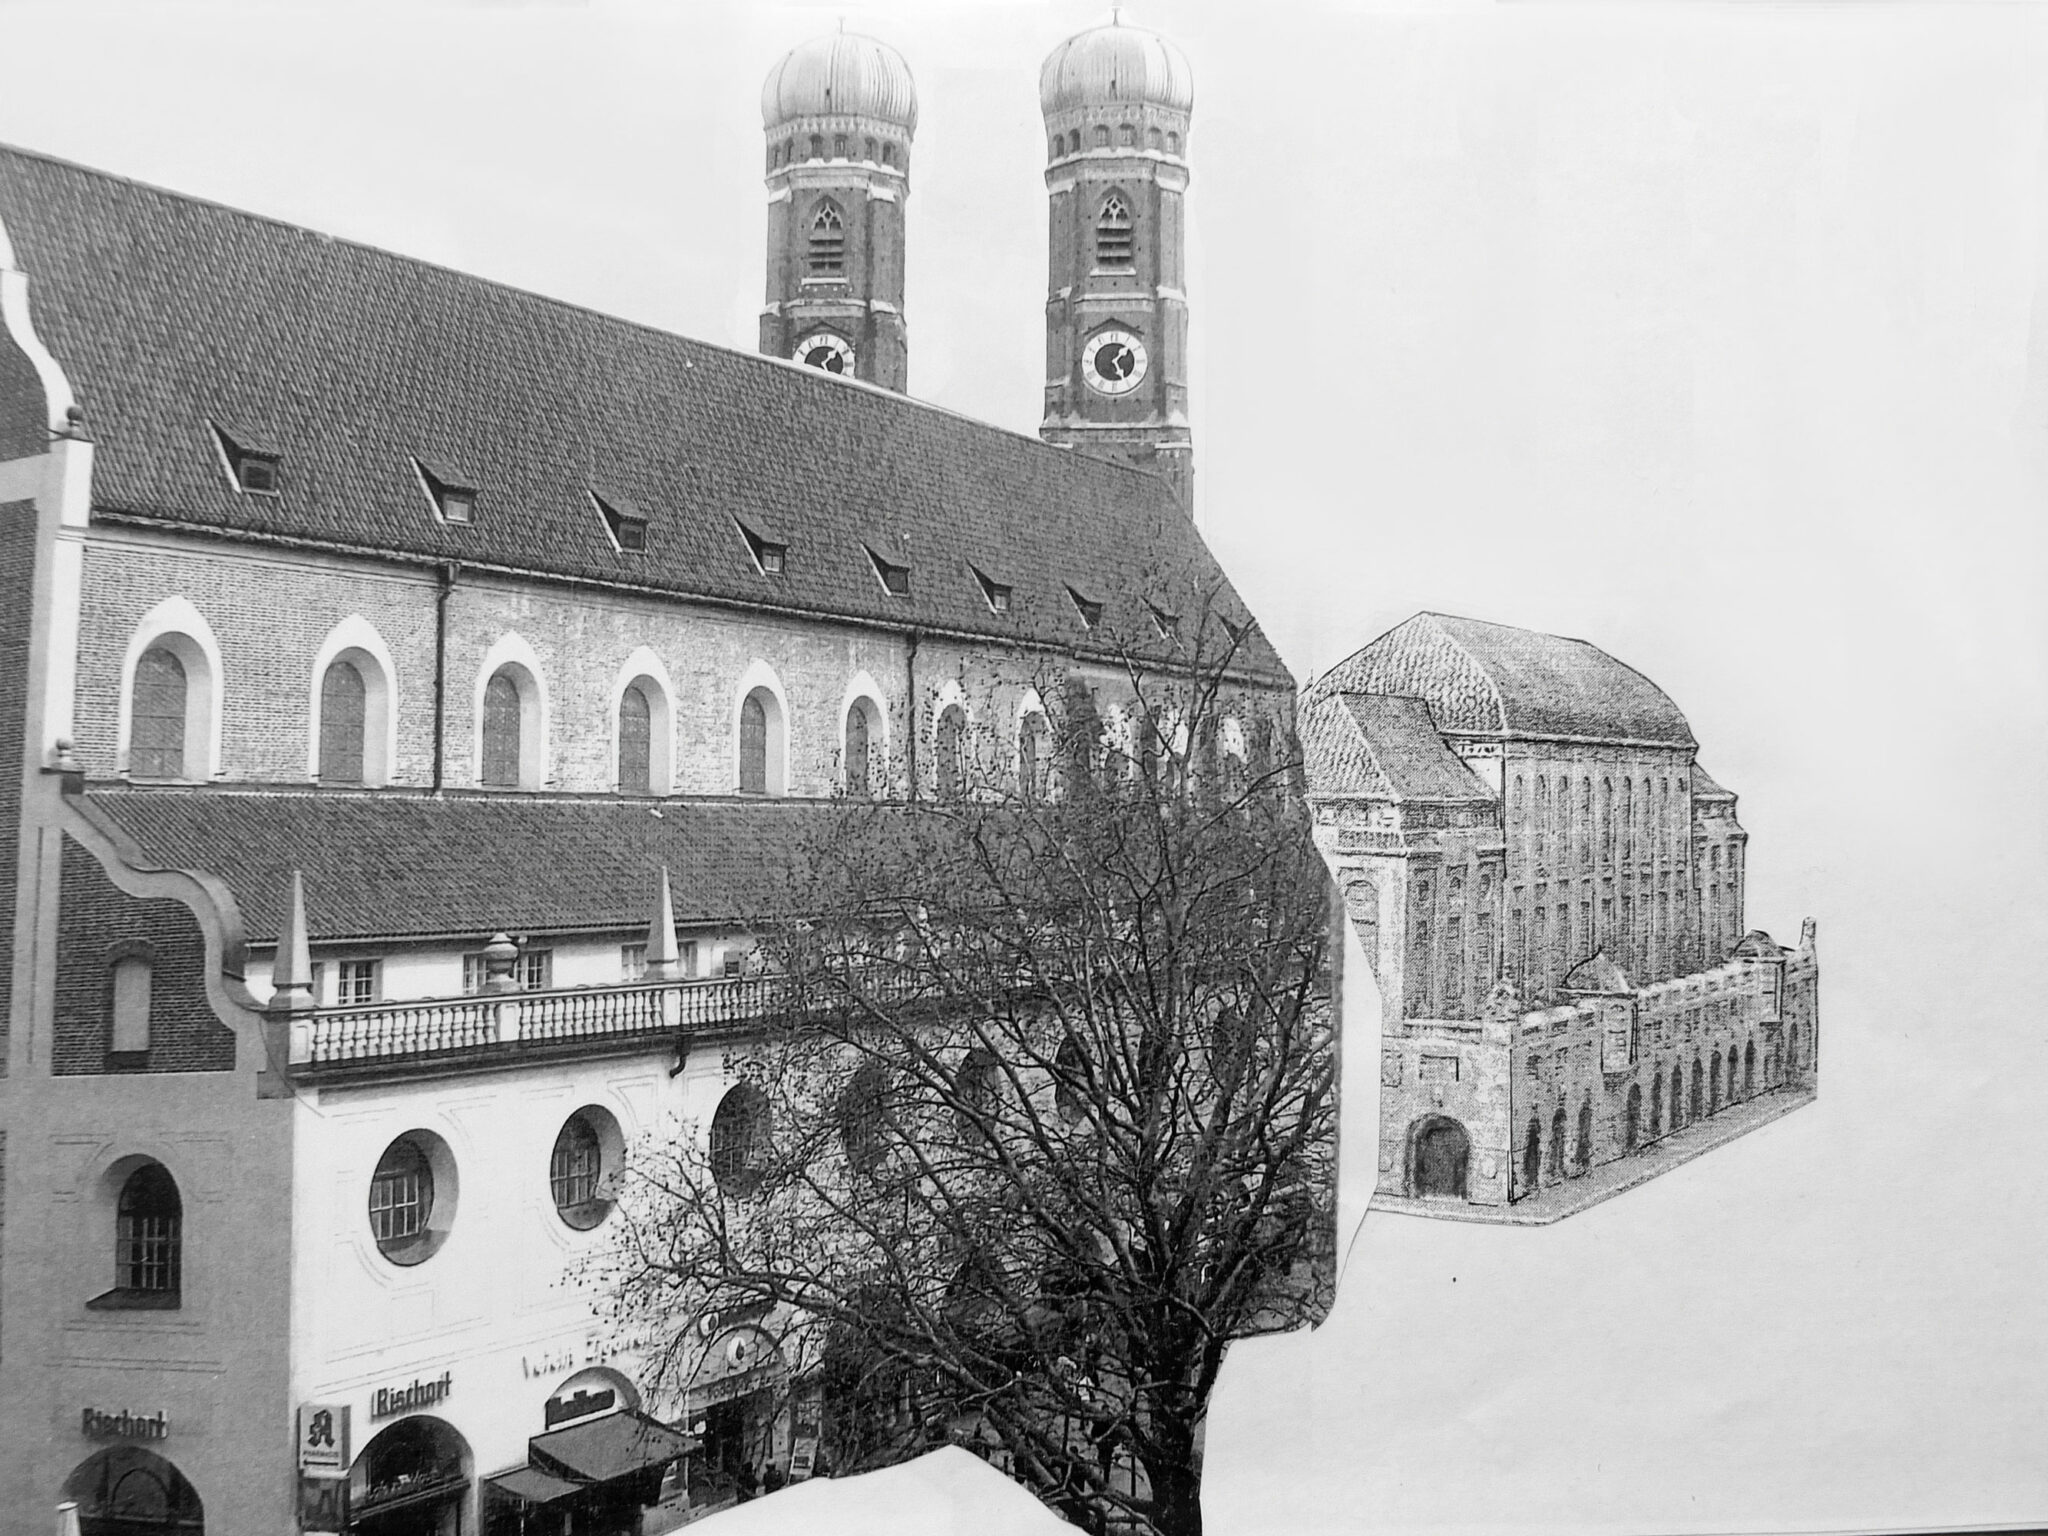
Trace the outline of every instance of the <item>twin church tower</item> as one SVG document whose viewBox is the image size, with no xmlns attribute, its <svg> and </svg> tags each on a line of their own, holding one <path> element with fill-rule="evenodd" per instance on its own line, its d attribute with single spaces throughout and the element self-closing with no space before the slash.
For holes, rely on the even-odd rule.
<svg viewBox="0 0 2048 1536">
<path fill-rule="evenodd" d="M 1166 477 L 1185 510 L 1192 508 L 1191 438 L 1187 422 L 1187 325 L 1183 210 L 1193 83 L 1186 59 L 1171 42 L 1119 19 L 1061 42 L 1041 67 L 1040 98 L 1048 139 L 1049 251 L 1045 401 L 1040 434 L 1046 440 Z M 799 45 L 778 63 L 763 87 L 768 197 L 767 300 L 760 328 L 760 350 L 901 392 L 907 387 L 907 337 L 904 313 L 905 205 L 918 103 L 902 55 L 878 40 L 842 32 Z"/>
</svg>

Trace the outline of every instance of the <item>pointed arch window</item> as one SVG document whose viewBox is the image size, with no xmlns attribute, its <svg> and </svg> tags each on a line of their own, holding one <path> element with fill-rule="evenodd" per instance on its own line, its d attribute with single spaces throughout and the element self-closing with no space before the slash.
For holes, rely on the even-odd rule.
<svg viewBox="0 0 2048 1536">
<path fill-rule="evenodd" d="M 1096 229 L 1096 260 L 1098 267 L 1110 269 L 1130 269 L 1134 264 L 1133 222 L 1129 206 L 1121 193 L 1112 192 L 1104 201 L 1099 212 Z"/>
<path fill-rule="evenodd" d="M 365 733 L 367 690 L 362 672 L 352 661 L 339 659 L 328 665 L 321 684 L 319 770 L 322 784 L 361 785 L 365 780 Z"/>
<path fill-rule="evenodd" d="M 844 223 L 837 206 L 827 199 L 819 204 L 810 224 L 808 244 L 808 272 L 812 277 L 839 278 L 845 274 L 846 239 Z"/>
<path fill-rule="evenodd" d="M 742 793 L 763 794 L 767 793 L 767 746 L 768 726 L 767 711 L 760 689 L 748 695 L 742 705 L 739 729 L 739 788 Z"/>
<path fill-rule="evenodd" d="M 486 688 L 483 705 L 481 779 L 485 786 L 517 789 L 520 783 L 523 722 L 522 702 L 517 684 L 507 672 L 501 671 L 492 676 Z"/>
<path fill-rule="evenodd" d="M 850 796 L 863 798 L 872 795 L 875 785 L 870 707 L 866 701 L 857 699 L 849 708 L 845 724 L 844 777 L 845 792 Z"/>
<path fill-rule="evenodd" d="M 1025 802 L 1035 804 L 1041 802 L 1047 794 L 1049 762 L 1046 743 L 1047 729 L 1045 716 L 1035 710 L 1025 715 L 1019 729 L 1018 752 L 1019 791 Z"/>
<path fill-rule="evenodd" d="M 130 758 L 131 774 L 143 778 L 179 778 L 185 775 L 185 748 L 187 732 L 188 677 L 181 659 L 167 646 L 151 646 L 138 661 L 134 679 Z"/>
<path fill-rule="evenodd" d="M 621 695 L 619 709 L 619 788 L 622 793 L 642 795 L 651 793 L 653 788 L 652 745 L 652 713 L 647 695 L 639 684 L 627 686 Z"/>
<path fill-rule="evenodd" d="M 965 786 L 964 742 L 966 727 L 966 713 L 957 705 L 950 705 L 942 713 L 936 727 L 936 768 L 938 792 L 943 799 L 956 799 L 963 794 Z"/>
</svg>

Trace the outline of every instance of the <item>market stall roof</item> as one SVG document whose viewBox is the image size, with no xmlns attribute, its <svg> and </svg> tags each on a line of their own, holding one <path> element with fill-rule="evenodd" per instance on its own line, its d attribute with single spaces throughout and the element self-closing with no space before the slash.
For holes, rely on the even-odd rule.
<svg viewBox="0 0 2048 1536">
<path fill-rule="evenodd" d="M 604 1482 L 668 1463 L 700 1449 L 701 1441 L 678 1432 L 638 1412 L 624 1410 L 531 1438 L 528 1447 L 528 1461 L 551 1475 L 579 1478 L 587 1482 Z"/>
</svg>

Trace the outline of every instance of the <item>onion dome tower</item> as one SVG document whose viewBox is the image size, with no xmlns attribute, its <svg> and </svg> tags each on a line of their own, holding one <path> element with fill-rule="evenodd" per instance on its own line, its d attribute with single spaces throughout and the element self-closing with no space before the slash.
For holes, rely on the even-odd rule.
<svg viewBox="0 0 2048 1536">
<path fill-rule="evenodd" d="M 1042 65 L 1039 96 L 1049 143 L 1050 240 L 1045 412 L 1040 435 L 1046 440 L 1164 475 L 1192 515 L 1192 450 L 1187 418 L 1187 323 L 1183 198 L 1188 179 L 1186 153 L 1193 97 L 1191 73 L 1184 54 L 1164 37 L 1122 22 L 1120 12 L 1111 23 L 1081 32 L 1057 46 Z"/>
<path fill-rule="evenodd" d="M 907 340 L 904 316 L 904 206 L 908 191 L 909 149 L 918 114 L 913 82 L 901 54 L 873 38 L 842 32 L 809 41 L 790 51 L 767 76 L 762 95 L 769 207 L 765 306 L 760 325 L 760 350 L 901 391 L 907 386 Z"/>
</svg>

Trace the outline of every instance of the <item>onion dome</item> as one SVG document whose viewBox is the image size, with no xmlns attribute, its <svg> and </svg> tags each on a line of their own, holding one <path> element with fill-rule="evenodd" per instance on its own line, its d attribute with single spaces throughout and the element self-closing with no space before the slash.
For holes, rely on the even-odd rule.
<svg viewBox="0 0 2048 1536">
<path fill-rule="evenodd" d="M 892 46 L 860 34 L 838 32 L 808 41 L 791 50 L 769 73 L 762 91 L 763 126 L 770 131 L 799 117 L 856 116 L 878 119 L 914 132 L 918 114 L 914 86 L 906 61 Z"/>
<path fill-rule="evenodd" d="M 1057 46 L 1042 65 L 1040 83 L 1041 111 L 1046 115 L 1074 108 L 1141 102 L 1179 112 L 1190 112 L 1193 100 L 1192 72 L 1185 56 L 1176 45 L 1146 29 L 1125 24 L 1119 19 L 1076 34 Z"/>
</svg>

